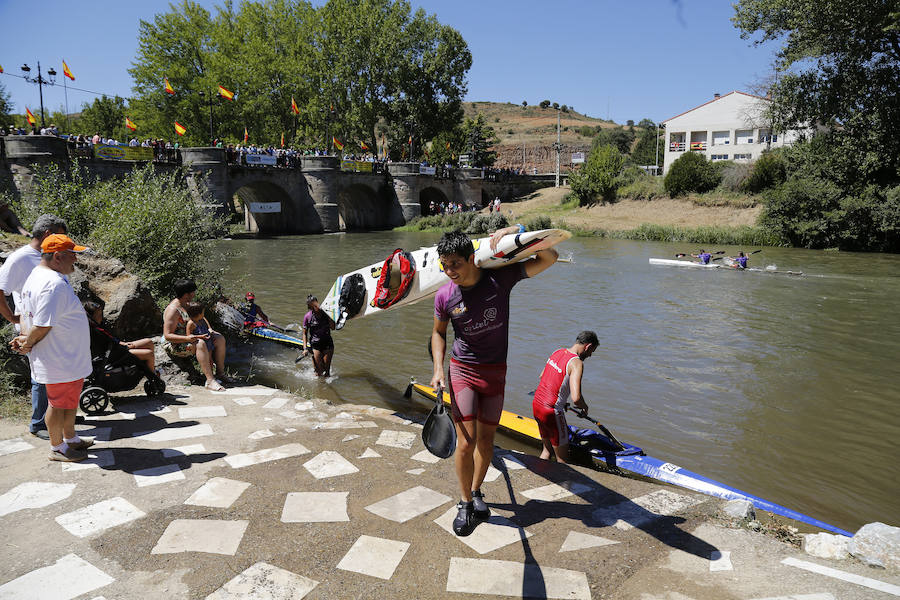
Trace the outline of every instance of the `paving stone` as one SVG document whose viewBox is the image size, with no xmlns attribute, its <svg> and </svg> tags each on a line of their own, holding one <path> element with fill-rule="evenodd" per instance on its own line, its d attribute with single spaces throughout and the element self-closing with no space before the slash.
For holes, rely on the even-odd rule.
<svg viewBox="0 0 900 600">
<path fill-rule="evenodd" d="M 402 523 L 434 509 L 451 500 L 450 497 L 423 486 L 417 486 L 365 507 L 369 512 L 390 520 Z"/>
<path fill-rule="evenodd" d="M 33 449 L 35 446 L 21 439 L 15 438 L 17 439 L 12 439 L 0 441 L 0 456 L 2 456 Z"/>
<path fill-rule="evenodd" d="M 574 531 L 570 531 L 558 552 L 566 552 L 616 544 L 621 542 L 597 536 Z"/>
<path fill-rule="evenodd" d="M 228 555 L 234 555 L 249 524 L 248 520 L 196 520 L 176 519 L 170 523 L 152 550 L 150 554 L 164 554 L 186 552 L 201 552 Z"/>
<path fill-rule="evenodd" d="M 137 470 L 133 473 L 136 483 L 138 487 L 144 487 L 186 479 L 180 467 L 176 464 L 170 464 L 145 469 Z"/>
<path fill-rule="evenodd" d="M 282 512 L 281 521 L 286 523 L 303 522 L 345 522 L 350 520 L 347 511 L 347 500 L 349 492 L 293 492 L 288 494 Z"/>
<path fill-rule="evenodd" d="M 91 448 L 88 452 L 88 458 L 79 462 L 60 462 L 62 472 L 68 472 L 114 466 L 114 454 L 112 450 L 98 450 Z"/>
<path fill-rule="evenodd" d="M 490 595 L 580 600 L 590 600 L 591 592 L 587 577 L 584 572 L 506 561 L 452 557 L 447 578 L 446 591 L 476 595 Z"/>
<path fill-rule="evenodd" d="M 236 404 L 242 406 L 246 406 L 256 404 L 256 401 L 249 397 L 243 396 L 241 397 L 233 398 L 232 401 Z"/>
<path fill-rule="evenodd" d="M 350 434 L 346 436 L 340 441 L 344 442 L 351 441 L 360 437 L 359 435 L 355 434 Z"/>
<path fill-rule="evenodd" d="M 320 422 L 313 424 L 312 429 L 317 430 L 351 429 L 370 428 L 375 428 L 379 426 L 376 423 L 371 421 L 351 421 L 337 420 L 339 421 Z"/>
<path fill-rule="evenodd" d="M 488 520 L 481 522 L 469 536 L 459 537 L 454 534 L 452 528 L 452 523 L 459 509 L 454 505 L 449 510 L 433 521 L 456 539 L 468 546 L 480 554 L 485 554 L 511 544 L 521 542 L 523 538 L 530 537 L 534 534 L 521 528 L 508 519 L 493 513 Z"/>
<path fill-rule="evenodd" d="M 559 484 L 554 483 L 520 492 L 522 495 L 530 499 L 549 502 L 559 500 L 574 495 L 582 494 L 591 491 L 593 487 L 585 484 L 574 482 L 563 482 Z"/>
<path fill-rule="evenodd" d="M 378 452 L 374 450 L 367 446 L 366 450 L 357 458 L 363 459 L 361 458 L 379 458 L 382 456 Z"/>
<path fill-rule="evenodd" d="M 187 505 L 204 506 L 219 508 L 227 508 L 231 506 L 251 484 L 245 482 L 219 477 L 213 477 L 201 486 L 183 503 Z"/>
<path fill-rule="evenodd" d="M 0 496 L 0 517 L 25 509 L 40 508 L 56 503 L 71 496 L 77 484 L 42 482 L 25 482 L 14 487 Z"/>
<path fill-rule="evenodd" d="M 306 401 L 297 402 L 294 406 L 294 409 L 300 411 L 312 410 L 315 406 L 314 402 L 308 400 Z"/>
<path fill-rule="evenodd" d="M 488 466 L 485 477 L 483 481 L 486 482 L 491 482 L 495 481 L 502 475 L 501 471 L 492 466 Z"/>
<path fill-rule="evenodd" d="M 235 388 L 228 388 L 219 392 L 209 392 L 213 395 L 224 395 L 247 396 L 271 396 L 277 393 L 279 391 L 273 388 L 255 387 L 239 387 Z"/>
<path fill-rule="evenodd" d="M 317 581 L 263 562 L 258 562 L 253 565 L 229 581 L 225 585 L 206 597 L 206 600 L 301 600 L 318 585 Z"/>
<path fill-rule="evenodd" d="M 813 593 L 811 594 L 800 594 L 785 596 L 752 599 L 755 600 L 835 600 L 835 597 L 829 593 Z"/>
<path fill-rule="evenodd" d="M 86 435 L 92 437 L 97 441 L 101 441 L 106 442 L 110 441 L 110 436 L 112 431 L 112 427 L 91 427 L 93 428 L 78 430 L 77 435 Z"/>
<path fill-rule="evenodd" d="M 432 454 L 427 450 L 423 450 L 415 454 L 410 457 L 411 459 L 431 464 L 437 463 L 442 459 Z"/>
<path fill-rule="evenodd" d="M 338 453 L 334 451 L 323 451 L 315 457 L 306 462 L 303 466 L 317 479 L 321 479 L 339 476 L 358 472 L 359 469 Z"/>
<path fill-rule="evenodd" d="M 194 444 L 171 448 L 165 448 L 161 450 L 163 457 L 168 458 L 175 458 L 204 453 L 207 452 L 203 444 Z"/>
<path fill-rule="evenodd" d="M 362 535 L 356 541 L 348 552 L 337 565 L 338 569 L 359 573 L 386 580 L 390 579 L 409 547 L 410 543 Z"/>
<path fill-rule="evenodd" d="M 631 500 L 624 501 L 612 506 L 599 508 L 592 513 L 592 518 L 597 526 L 613 526 L 624 531 L 644 524 L 663 516 L 667 516 L 704 501 L 694 497 L 679 494 L 666 490 L 658 490 Z"/>
<path fill-rule="evenodd" d="M 234 469 L 262 463 L 305 454 L 311 452 L 306 447 L 298 443 L 293 443 L 276 447 L 259 450 L 250 453 L 227 456 L 224 460 Z"/>
<path fill-rule="evenodd" d="M 0 598 L 6 599 L 51 600 L 69 600 L 105 586 L 115 581 L 115 579 L 74 554 L 69 554 L 60 558 L 53 564 L 32 571 L 0 586 Z"/>
<path fill-rule="evenodd" d="M 418 436 L 414 433 L 405 431 L 383 430 L 375 444 L 405 449 L 411 449 Z"/>
<path fill-rule="evenodd" d="M 218 405 L 214 406 L 195 406 L 179 408 L 179 419 L 193 419 L 219 417 L 226 417 L 227 413 L 224 406 Z"/>
<path fill-rule="evenodd" d="M 199 424 L 195 425 L 182 427 L 168 427 L 159 429 L 154 431 L 142 432 L 133 436 L 133 440 L 152 442 L 156 442 L 171 441 L 213 435 L 213 428 L 208 424 Z"/>
<path fill-rule="evenodd" d="M 56 517 L 56 522 L 73 535 L 80 537 L 85 537 L 102 532 L 110 528 L 144 517 L 145 513 L 121 497 L 114 497 Z"/>
<path fill-rule="evenodd" d="M 252 433 L 248 435 L 248 439 L 253 440 L 263 439 L 269 437 L 271 437 L 275 435 L 271 430 L 267 429 L 262 429 L 264 430 L 259 430 Z"/>
<path fill-rule="evenodd" d="M 263 406 L 263 408 L 270 409 L 279 409 L 289 402 L 288 398 L 281 397 L 279 398 L 273 398 Z"/>
<path fill-rule="evenodd" d="M 733 571 L 733 566 L 731 560 L 731 551 L 724 551 L 716 550 L 711 552 L 709 566 L 710 572 L 729 571 Z"/>
<path fill-rule="evenodd" d="M 407 470 L 406 473 L 414 475 L 419 475 L 425 472 L 425 468 L 415 468 L 413 469 Z"/>
<path fill-rule="evenodd" d="M 284 432 L 285 431 L 287 433 L 292 433 L 297 431 L 297 429 L 295 428 L 285 428 Z"/>
<path fill-rule="evenodd" d="M 291 410 L 287 410 L 279 413 L 279 415 L 287 419 L 296 419 L 301 417 L 301 415 L 295 411 Z"/>
<path fill-rule="evenodd" d="M 850 573 L 817 564 L 810 562 L 790 557 L 781 561 L 781 564 L 791 566 L 822 575 L 858 585 L 897 596 L 900 596 L 900 586 L 874 579 Z"/>
</svg>

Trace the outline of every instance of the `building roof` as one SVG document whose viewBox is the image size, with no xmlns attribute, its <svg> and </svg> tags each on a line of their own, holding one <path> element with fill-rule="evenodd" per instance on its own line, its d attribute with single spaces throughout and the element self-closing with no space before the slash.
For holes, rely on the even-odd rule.
<svg viewBox="0 0 900 600">
<path fill-rule="evenodd" d="M 666 123 L 693 111 L 725 98 L 733 94 L 739 94 L 768 101 L 772 99 L 757 95 L 735 90 L 713 98 L 713 99 L 670 118 L 663 121 L 662 123 Z"/>
</svg>

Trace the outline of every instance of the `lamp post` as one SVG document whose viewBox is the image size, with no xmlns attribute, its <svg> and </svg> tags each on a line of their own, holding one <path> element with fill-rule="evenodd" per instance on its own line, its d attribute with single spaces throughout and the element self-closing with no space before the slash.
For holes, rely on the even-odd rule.
<svg viewBox="0 0 900 600">
<path fill-rule="evenodd" d="M 214 141 L 215 139 L 213 129 L 213 113 L 212 109 L 213 95 L 211 92 L 207 93 L 201 90 L 197 93 L 202 97 L 200 98 L 208 97 L 209 114 L 210 140 L 210 145 L 214 145 Z"/>
<path fill-rule="evenodd" d="M 57 73 L 52 67 L 48 69 L 47 74 L 49 76 L 49 80 L 43 78 L 39 61 L 37 63 L 37 68 L 38 74 L 36 78 L 33 78 L 29 76 L 31 69 L 27 64 L 23 64 L 21 68 L 24 74 L 23 77 L 28 83 L 36 83 L 39 87 L 40 106 L 41 118 L 41 125 L 43 129 L 45 126 L 42 90 L 43 85 L 47 85 L 50 86 L 55 85 L 55 80 Z"/>
</svg>

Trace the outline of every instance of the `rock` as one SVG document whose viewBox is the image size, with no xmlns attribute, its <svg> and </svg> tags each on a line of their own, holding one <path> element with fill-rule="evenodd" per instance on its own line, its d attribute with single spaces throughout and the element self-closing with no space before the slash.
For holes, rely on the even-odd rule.
<svg viewBox="0 0 900 600">
<path fill-rule="evenodd" d="M 162 314 L 149 291 L 139 279 L 133 276 L 129 276 L 118 284 L 106 301 L 105 314 L 106 319 L 113 325 L 113 333 L 121 339 L 132 340 L 160 333 L 162 329 Z"/>
<path fill-rule="evenodd" d="M 807 534 L 803 536 L 802 545 L 802 549 L 808 554 L 815 557 L 842 560 L 850 557 L 848 548 L 850 539 L 842 535 L 834 535 L 822 532 L 817 534 Z"/>
<path fill-rule="evenodd" d="M 756 520 L 751 520 L 747 525 L 748 528 L 754 531 L 760 531 L 762 527 L 760 523 Z"/>
<path fill-rule="evenodd" d="M 724 511 L 726 515 L 735 520 L 743 521 L 747 521 L 755 519 L 755 511 L 752 502 L 745 500 L 736 499 L 725 502 Z"/>
<path fill-rule="evenodd" d="M 887 525 L 879 522 L 866 524 L 858 530 L 849 543 L 849 553 L 862 562 L 870 566 L 883 568 L 900 569 L 900 528 Z"/>
</svg>

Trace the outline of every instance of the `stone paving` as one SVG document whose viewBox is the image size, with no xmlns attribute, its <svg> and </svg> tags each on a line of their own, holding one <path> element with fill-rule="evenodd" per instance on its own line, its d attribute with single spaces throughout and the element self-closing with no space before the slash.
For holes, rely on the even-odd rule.
<svg viewBox="0 0 900 600">
<path fill-rule="evenodd" d="M 226 599 L 526 597 L 580 599 L 701 600 L 706 598 L 824 600 L 900 597 L 899 574 L 875 571 L 856 563 L 811 559 L 790 545 L 730 525 L 717 517 L 720 501 L 675 488 L 542 461 L 531 456 L 499 449 L 483 489 L 493 515 L 470 536 L 457 539 L 451 528 L 457 494 L 452 462 L 435 458 L 422 448 L 420 424 L 392 411 L 358 405 L 337 407 L 289 396 L 274 389 L 250 386 L 214 393 L 198 388 L 175 389 L 156 402 L 138 396 L 122 399 L 108 415 L 87 418 L 77 429 L 98 439 L 85 463 L 50 463 L 46 443 L 22 434 L 19 426 L 0 424 L 0 494 L 0 599 L 47 599 L 189 598 Z"/>
</svg>

